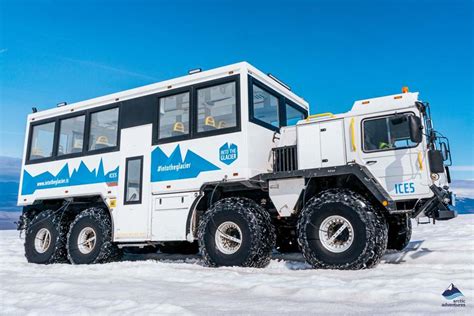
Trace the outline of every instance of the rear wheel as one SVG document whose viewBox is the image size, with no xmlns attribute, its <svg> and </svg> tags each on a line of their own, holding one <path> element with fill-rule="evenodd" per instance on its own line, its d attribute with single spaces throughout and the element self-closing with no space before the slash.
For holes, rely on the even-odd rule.
<svg viewBox="0 0 474 316">
<path fill-rule="evenodd" d="M 275 232 L 269 214 L 260 206 L 252 200 L 244 198 L 225 198 L 214 204 L 208 212 L 204 214 L 200 222 L 198 233 L 199 244 L 201 253 L 205 262 L 210 266 L 233 266 L 256 267 L 264 267 L 270 262 L 272 250 L 275 244 Z"/>
<path fill-rule="evenodd" d="M 68 257 L 71 263 L 78 264 L 107 263 L 119 259 L 121 255 L 121 252 L 116 245 L 112 243 L 111 219 L 101 208 L 89 208 L 78 214 L 70 226 L 67 242 Z"/>
<path fill-rule="evenodd" d="M 309 201 L 300 215 L 298 226 L 298 240 L 304 256 L 313 267 L 327 269 L 354 269 L 369 268 L 377 264 L 385 251 L 387 242 L 387 228 L 383 217 L 361 196 L 349 190 L 337 189 L 332 189 L 323 192 Z"/>
<path fill-rule="evenodd" d="M 46 210 L 34 217 L 27 225 L 25 239 L 25 255 L 28 261 L 28 262 L 41 264 L 64 263 L 68 262 L 66 247 L 67 227 L 65 223 L 69 215 L 63 212 L 56 213 L 54 210 Z"/>
<path fill-rule="evenodd" d="M 411 220 L 407 214 L 402 214 L 404 215 L 390 217 L 388 220 L 388 244 L 386 248 L 396 250 L 403 250 L 409 243 L 411 238 L 412 232 L 412 225 Z"/>
</svg>

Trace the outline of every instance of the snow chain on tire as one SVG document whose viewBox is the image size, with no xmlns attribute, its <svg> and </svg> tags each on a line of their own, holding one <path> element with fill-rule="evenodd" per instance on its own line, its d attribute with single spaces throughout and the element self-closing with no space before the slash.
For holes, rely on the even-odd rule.
<svg viewBox="0 0 474 316">
<path fill-rule="evenodd" d="M 28 262 L 44 264 L 64 263 L 68 263 L 67 251 L 66 246 L 68 225 L 72 219 L 71 213 L 66 210 L 46 210 L 35 216 L 26 226 L 25 243 L 25 255 L 28 261 Z M 38 253 L 35 249 L 35 242 L 36 236 L 41 229 L 47 230 L 51 239 L 49 247 L 42 253 Z"/>
<path fill-rule="evenodd" d="M 102 208 L 93 207 L 80 212 L 71 224 L 69 229 L 67 247 L 69 260 L 74 264 L 86 264 L 105 263 L 115 261 L 121 258 L 122 252 L 112 241 L 112 225 L 110 217 Z M 97 235 L 95 247 L 100 249 L 92 252 L 87 257 L 78 251 L 77 238 L 77 226 L 82 224 L 80 223 L 86 220 L 90 222 L 89 226 L 95 226 Z"/>
<path fill-rule="evenodd" d="M 215 203 L 201 218 L 198 229 L 198 236 L 200 252 L 205 262 L 208 266 L 235 265 L 260 268 L 268 265 L 271 259 L 271 254 L 275 244 L 276 237 L 275 230 L 268 212 L 254 201 L 246 198 L 231 197 L 223 199 Z M 226 261 L 226 259 L 218 258 L 216 247 L 214 240 L 214 236 L 210 236 L 210 231 L 217 230 L 218 225 L 215 221 L 217 217 L 221 217 L 221 221 L 230 220 L 234 217 L 244 222 L 249 233 L 249 236 L 244 236 L 246 243 L 249 239 L 248 249 L 242 249 L 235 261 Z"/>
<path fill-rule="evenodd" d="M 298 241 L 304 257 L 314 268 L 327 269 L 355 269 L 370 268 L 379 263 L 386 249 L 387 243 L 387 226 L 384 217 L 364 198 L 360 195 L 347 189 L 331 189 L 323 192 L 308 201 L 301 213 L 297 224 L 298 234 Z M 354 233 L 353 240 L 350 246 L 347 250 L 332 253 L 318 244 L 323 245 L 318 234 L 321 227 L 312 223 L 313 216 L 321 222 L 330 215 L 335 216 L 342 214 L 347 217 L 352 217 L 349 221 L 354 227 L 354 231 L 357 230 L 364 235 Z M 345 254 L 350 257 L 345 261 Z M 308 237 L 310 231 L 314 233 Z M 340 209 L 344 210 L 345 213 L 341 213 Z"/>
</svg>

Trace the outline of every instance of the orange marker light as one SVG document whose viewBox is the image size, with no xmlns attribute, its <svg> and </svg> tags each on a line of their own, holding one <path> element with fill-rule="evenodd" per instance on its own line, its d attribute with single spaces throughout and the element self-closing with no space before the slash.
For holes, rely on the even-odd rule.
<svg viewBox="0 0 474 316">
<path fill-rule="evenodd" d="M 405 87 L 402 87 L 402 93 L 408 93 L 409 92 L 409 88 L 407 86 L 403 86 Z"/>
</svg>

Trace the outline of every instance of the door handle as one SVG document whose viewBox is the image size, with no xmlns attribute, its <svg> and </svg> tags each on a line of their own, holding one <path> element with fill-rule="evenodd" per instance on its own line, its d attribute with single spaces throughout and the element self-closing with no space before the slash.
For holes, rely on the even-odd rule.
<svg viewBox="0 0 474 316">
<path fill-rule="evenodd" d="M 369 160 L 371 161 L 367 161 L 366 164 L 368 165 L 372 165 L 378 162 L 375 160 Z"/>
</svg>

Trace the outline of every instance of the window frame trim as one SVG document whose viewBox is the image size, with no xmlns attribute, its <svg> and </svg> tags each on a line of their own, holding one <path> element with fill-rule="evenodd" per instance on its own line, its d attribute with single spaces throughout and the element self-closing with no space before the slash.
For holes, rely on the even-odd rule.
<svg viewBox="0 0 474 316">
<path fill-rule="evenodd" d="M 308 117 L 308 113 L 309 111 L 300 106 L 290 99 L 268 86 L 264 83 L 255 78 L 249 74 L 248 77 L 248 99 L 249 121 L 250 122 L 271 130 L 277 132 L 283 127 L 287 126 L 286 103 L 292 107 L 296 110 L 304 114 L 304 118 Z M 278 102 L 278 113 L 279 127 L 276 127 L 273 125 L 254 117 L 253 89 L 253 85 L 255 85 L 261 89 L 272 95 L 277 98 Z"/>
<path fill-rule="evenodd" d="M 274 131 L 278 131 L 282 125 L 282 112 L 281 106 L 282 96 L 277 92 L 256 79 L 249 75 L 248 85 L 249 99 L 248 97 L 249 105 L 249 122 L 251 122 L 271 130 Z M 254 116 L 253 87 L 255 85 L 276 98 L 278 103 L 277 114 L 278 112 L 278 122 L 279 126 L 275 126 L 271 124 L 259 119 Z"/>
<path fill-rule="evenodd" d="M 193 95 L 194 101 L 193 113 L 192 117 L 195 121 L 192 128 L 193 132 L 193 138 L 197 138 L 237 132 L 241 131 L 241 119 L 240 86 L 240 75 L 233 76 L 225 77 L 218 79 L 197 84 L 193 86 L 194 91 Z M 198 90 L 199 90 L 233 82 L 235 83 L 235 92 L 236 90 L 235 99 L 235 103 L 236 125 L 234 126 L 221 129 L 217 129 L 208 131 L 198 131 Z"/>
<path fill-rule="evenodd" d="M 191 138 L 191 121 L 192 117 L 191 102 L 192 94 L 191 87 L 181 87 L 183 88 L 178 88 L 155 95 L 156 99 L 156 103 L 155 105 L 156 109 L 156 113 L 154 121 L 153 136 L 153 146 L 157 143 L 166 143 L 176 141 L 180 141 L 185 140 Z M 177 95 L 187 93 L 189 94 L 189 99 L 188 120 L 189 124 L 188 133 L 183 135 L 172 136 L 160 139 L 159 137 L 160 123 L 160 99 Z"/>
<path fill-rule="evenodd" d="M 303 116 L 302 120 L 306 119 L 308 116 L 308 111 L 298 105 L 292 101 L 286 98 L 284 98 L 283 108 L 284 110 L 284 124 L 286 124 L 281 126 L 289 126 L 287 123 L 288 120 L 286 108 L 286 105 L 288 105 L 295 110 L 303 114 Z"/>
<path fill-rule="evenodd" d="M 104 107 L 100 108 L 95 108 L 88 111 L 86 119 L 86 129 L 85 142 L 87 147 L 85 147 L 83 152 L 87 155 L 91 155 L 109 152 L 113 151 L 120 150 L 121 121 L 121 113 L 120 108 L 121 102 Z M 117 145 L 99 149 L 89 149 L 90 142 L 91 124 L 91 116 L 94 114 L 105 111 L 114 109 L 116 108 L 118 109 L 116 139 L 116 144 Z"/>
<path fill-rule="evenodd" d="M 68 158 L 73 158 L 78 157 L 84 154 L 85 148 L 85 144 L 87 121 L 87 115 L 84 111 L 81 115 L 79 111 L 78 113 L 74 113 L 74 115 L 70 114 L 69 117 L 61 117 L 61 118 L 57 120 L 57 134 L 58 132 L 57 148 L 55 149 L 54 156 L 58 158 L 58 160 Z M 77 117 L 81 117 L 79 116 L 84 116 L 84 127 L 83 144 L 81 152 L 58 155 L 60 139 L 61 131 L 61 121 L 74 118 Z"/>
<path fill-rule="evenodd" d="M 55 118 L 48 118 L 50 119 L 40 120 L 42 121 L 32 122 L 30 125 L 28 134 L 28 141 L 26 157 L 26 164 L 31 163 L 38 163 L 50 161 L 55 157 L 55 142 L 57 126 L 57 119 Z M 33 135 L 34 127 L 46 124 L 51 124 L 49 123 L 54 123 L 53 136 L 53 144 L 51 152 L 51 156 L 42 158 L 35 159 L 31 160 L 31 147 L 33 139 L 32 137 Z"/>
<path fill-rule="evenodd" d="M 240 73 L 211 80 L 173 89 L 168 91 L 156 94 L 157 105 L 155 105 L 157 109 L 153 125 L 153 129 L 152 146 L 175 142 L 225 134 L 239 132 L 241 131 L 241 105 L 240 82 Z M 223 129 L 218 129 L 209 131 L 197 132 L 197 115 L 198 111 L 197 102 L 197 90 L 231 82 L 235 82 L 236 86 L 236 126 Z M 190 94 L 189 129 L 189 133 L 185 135 L 174 136 L 161 139 L 159 139 L 159 114 L 159 99 L 168 96 L 170 96 L 186 92 L 188 90 Z"/>
<path fill-rule="evenodd" d="M 405 114 L 417 116 L 414 112 L 410 111 L 406 111 L 404 112 L 387 114 L 378 116 L 370 117 L 362 119 L 360 123 L 361 133 L 361 144 L 362 152 L 366 154 L 378 153 L 383 152 L 401 150 L 405 150 L 415 148 L 419 146 L 422 142 L 419 143 L 409 147 L 395 148 L 380 149 L 374 150 L 369 151 L 365 150 L 365 144 L 364 135 L 365 137 L 364 123 L 367 121 L 373 120 L 390 117 L 397 115 L 405 115 Z"/>
<path fill-rule="evenodd" d="M 143 187 L 143 167 L 144 157 L 145 156 L 141 155 L 140 156 L 136 156 L 128 157 L 125 159 L 125 168 L 124 189 L 124 197 L 123 204 L 126 205 L 142 204 L 142 199 L 143 193 L 142 195 Z M 127 201 L 128 188 L 127 183 L 129 170 L 128 165 L 128 161 L 139 160 L 140 162 L 140 183 L 139 196 L 139 200 L 135 201 Z"/>
<path fill-rule="evenodd" d="M 121 102 L 117 102 L 109 104 L 76 112 L 68 113 L 54 117 L 30 122 L 29 125 L 25 165 L 29 165 L 48 162 L 100 154 L 112 152 L 120 150 L 121 120 L 122 113 L 121 108 Z M 118 108 L 119 113 L 118 115 L 117 138 L 117 145 L 115 146 L 101 149 L 88 151 L 90 127 L 90 118 L 91 114 L 111 109 Z M 59 142 L 59 136 L 60 120 L 76 117 L 76 116 L 86 115 L 85 122 L 83 146 L 82 152 L 63 155 L 58 156 L 57 153 Z M 55 122 L 54 135 L 52 156 L 33 160 L 30 159 L 33 130 L 35 126 L 45 124 Z"/>
</svg>

